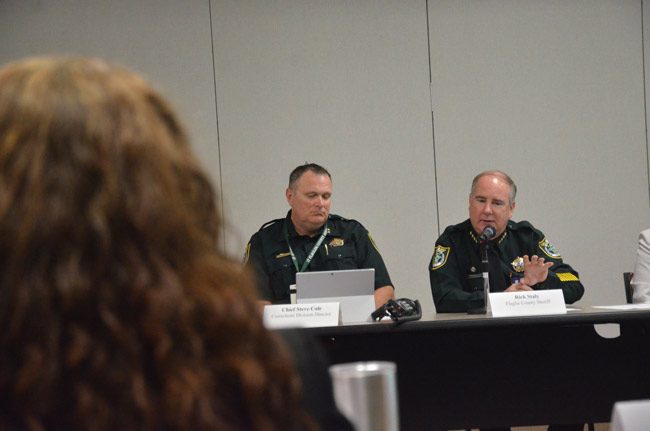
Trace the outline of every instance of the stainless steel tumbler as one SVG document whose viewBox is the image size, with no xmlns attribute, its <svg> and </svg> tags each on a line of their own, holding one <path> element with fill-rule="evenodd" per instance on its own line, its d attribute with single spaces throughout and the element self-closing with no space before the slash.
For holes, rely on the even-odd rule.
<svg viewBox="0 0 650 431">
<path fill-rule="evenodd" d="M 332 365 L 329 370 L 333 383 L 335 400 L 339 409 L 353 424 L 357 431 L 399 431 L 399 420 L 396 364 L 392 362 L 375 361 L 373 362 L 361 362 Z"/>
</svg>

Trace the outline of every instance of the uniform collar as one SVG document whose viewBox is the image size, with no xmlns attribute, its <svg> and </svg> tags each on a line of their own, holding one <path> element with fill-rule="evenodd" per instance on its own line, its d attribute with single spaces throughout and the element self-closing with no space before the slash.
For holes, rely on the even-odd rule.
<svg viewBox="0 0 650 431">
<path fill-rule="evenodd" d="M 310 238 L 305 235 L 299 235 L 296 230 L 294 225 L 291 219 L 291 214 L 292 210 L 289 210 L 286 216 L 285 221 L 287 228 L 287 234 L 289 238 L 302 237 Z M 335 235 L 335 228 L 332 224 L 331 219 L 331 214 L 328 218 L 328 235 L 333 234 Z M 319 231 L 320 232 L 322 230 L 322 226 Z M 321 234 L 317 234 L 317 236 Z"/>
<path fill-rule="evenodd" d="M 510 221 L 509 221 L 503 233 L 489 242 L 493 245 L 495 244 L 500 246 L 505 239 L 506 239 L 509 234 L 510 226 Z M 479 244 L 479 236 L 474 230 L 468 218 L 467 222 L 468 226 L 468 231 L 469 235 L 473 242 L 477 245 Z"/>
</svg>

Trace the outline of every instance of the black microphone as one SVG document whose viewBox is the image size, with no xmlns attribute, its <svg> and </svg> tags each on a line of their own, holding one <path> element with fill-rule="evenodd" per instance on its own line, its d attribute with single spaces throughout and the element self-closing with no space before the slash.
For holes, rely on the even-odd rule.
<svg viewBox="0 0 650 431">
<path fill-rule="evenodd" d="M 491 239 L 496 235 L 496 231 L 494 227 L 489 225 L 485 227 L 483 231 L 479 237 L 479 242 L 483 242 L 487 241 Z"/>
<path fill-rule="evenodd" d="M 481 256 L 481 264 L 483 283 L 483 299 L 484 301 L 483 306 L 472 309 L 468 309 L 468 314 L 483 314 L 487 313 L 488 297 L 490 290 L 489 270 L 488 249 L 490 246 L 488 242 L 491 239 L 496 235 L 496 229 L 492 226 L 487 225 L 479 236 Z"/>
</svg>

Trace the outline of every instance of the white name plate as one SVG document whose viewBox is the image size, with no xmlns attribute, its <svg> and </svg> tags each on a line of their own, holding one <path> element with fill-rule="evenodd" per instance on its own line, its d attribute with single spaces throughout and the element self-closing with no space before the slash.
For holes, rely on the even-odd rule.
<svg viewBox="0 0 650 431">
<path fill-rule="evenodd" d="M 516 292 L 507 292 L 489 293 L 489 300 L 493 317 L 502 317 L 559 314 L 566 314 L 567 312 L 562 291 L 561 289 L 552 289 L 550 290 L 520 291 Z"/>
<path fill-rule="evenodd" d="M 277 329 L 295 327 L 311 327 L 338 326 L 340 317 L 340 306 L 338 302 L 333 302 L 329 303 L 293 304 L 267 305 L 264 307 L 263 322 L 266 328 L 271 329 Z"/>
</svg>

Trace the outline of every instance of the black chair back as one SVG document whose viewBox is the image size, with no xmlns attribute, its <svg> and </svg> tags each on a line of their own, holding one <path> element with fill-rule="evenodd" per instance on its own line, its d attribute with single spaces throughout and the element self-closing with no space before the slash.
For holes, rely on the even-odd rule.
<svg viewBox="0 0 650 431">
<path fill-rule="evenodd" d="M 624 272 L 623 275 L 625 291 L 626 301 L 630 305 L 633 301 L 633 288 L 631 285 L 631 281 L 633 276 L 633 272 Z"/>
</svg>

